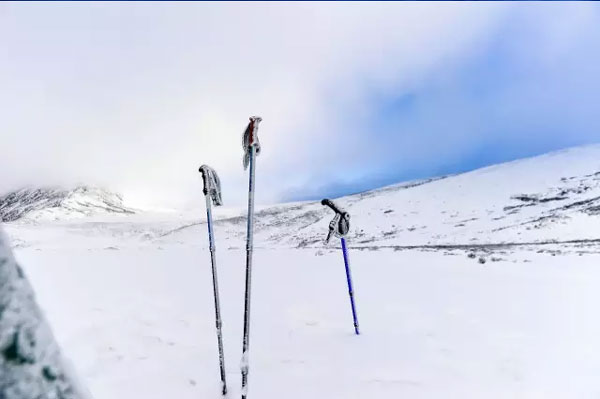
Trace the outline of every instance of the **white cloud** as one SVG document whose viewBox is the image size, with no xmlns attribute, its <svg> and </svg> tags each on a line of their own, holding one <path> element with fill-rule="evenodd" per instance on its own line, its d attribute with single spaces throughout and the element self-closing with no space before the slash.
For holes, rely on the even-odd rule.
<svg viewBox="0 0 600 399">
<path fill-rule="evenodd" d="M 186 202 L 199 192 L 200 179 L 196 168 L 203 162 L 215 167 L 223 180 L 226 200 L 242 203 L 246 190 L 246 177 L 241 166 L 241 134 L 249 115 L 258 114 L 264 118 L 260 134 L 263 150 L 258 166 L 259 201 L 273 201 L 288 188 L 304 183 L 322 167 L 343 167 L 342 150 L 356 151 L 365 141 L 354 127 L 368 118 L 371 106 L 365 94 L 395 94 L 419 84 L 438 69 L 476 51 L 494 29 L 507 6 L 494 3 L 152 3 L 107 3 L 33 3 L 0 5 L 0 96 L 1 140 L 0 191 L 25 183 L 70 183 L 78 181 L 108 185 L 128 193 L 165 201 Z"/>
</svg>

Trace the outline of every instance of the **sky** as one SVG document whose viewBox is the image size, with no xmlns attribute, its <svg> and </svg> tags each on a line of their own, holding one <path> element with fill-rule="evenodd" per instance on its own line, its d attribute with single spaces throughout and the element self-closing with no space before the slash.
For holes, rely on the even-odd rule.
<svg viewBox="0 0 600 399">
<path fill-rule="evenodd" d="M 256 202 L 269 203 L 340 196 L 402 181 L 459 172 L 568 147 L 600 142 L 600 4 L 589 2 L 467 2 L 445 3 L 309 2 L 261 3 L 125 2 L 21 3 L 1 2 L 0 13 L 0 193 L 24 186 L 91 184 L 121 192 L 130 203 L 179 207 L 202 202 L 199 166 L 205 163 L 216 169 L 222 181 L 225 204 L 240 205 L 246 201 L 248 173 L 243 170 L 241 136 L 251 114 L 263 117 L 259 132 L 263 152 L 257 160 Z"/>
</svg>

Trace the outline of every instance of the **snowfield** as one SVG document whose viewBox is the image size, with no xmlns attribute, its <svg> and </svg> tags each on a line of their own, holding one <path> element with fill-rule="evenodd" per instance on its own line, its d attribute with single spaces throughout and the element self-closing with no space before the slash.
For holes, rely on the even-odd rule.
<svg viewBox="0 0 600 399">
<path fill-rule="evenodd" d="M 354 336 L 342 258 L 338 242 L 327 246 L 323 243 L 333 213 L 314 201 L 261 208 L 257 215 L 252 293 L 249 398 L 592 398 L 600 396 L 600 321 L 596 309 L 600 299 L 600 146 L 586 146 L 437 179 L 401 184 L 338 199 L 352 216 L 349 243 L 361 336 Z M 219 374 L 207 234 L 203 207 L 193 213 L 121 212 L 78 212 L 73 205 L 19 213 L 13 200 L 11 212 L 23 216 L 3 226 L 64 351 L 96 399 L 220 398 Z M 239 397 L 243 317 L 245 209 L 218 211 L 215 226 L 229 397 Z"/>
</svg>

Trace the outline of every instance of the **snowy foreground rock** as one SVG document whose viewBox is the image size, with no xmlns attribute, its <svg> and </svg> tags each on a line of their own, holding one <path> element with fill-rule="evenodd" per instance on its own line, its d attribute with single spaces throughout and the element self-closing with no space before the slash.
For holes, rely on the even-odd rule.
<svg viewBox="0 0 600 399">
<path fill-rule="evenodd" d="M 35 301 L 33 291 L 22 270 L 13 257 L 9 248 L 6 236 L 0 230 L 0 399 L 81 399 L 87 397 L 77 385 L 67 366 L 61 357 L 59 349 L 43 316 Z"/>
</svg>

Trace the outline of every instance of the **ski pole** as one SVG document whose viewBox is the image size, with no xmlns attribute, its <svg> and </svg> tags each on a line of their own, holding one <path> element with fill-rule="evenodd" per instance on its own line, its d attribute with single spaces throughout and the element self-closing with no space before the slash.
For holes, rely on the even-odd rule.
<svg viewBox="0 0 600 399">
<path fill-rule="evenodd" d="M 213 285 L 213 292 L 215 309 L 216 327 L 218 346 L 222 395 L 226 395 L 227 391 L 225 370 L 224 355 L 222 332 L 222 323 L 220 309 L 219 293 L 216 262 L 216 250 L 214 238 L 211 201 L 216 206 L 222 205 L 220 186 L 220 181 L 215 171 L 207 165 L 202 165 L 199 170 L 201 172 L 204 184 L 203 192 L 205 196 L 206 204 L 207 220 L 209 240 L 209 248 L 211 256 L 211 261 Z"/>
<path fill-rule="evenodd" d="M 342 250 L 344 259 L 347 282 L 348 286 L 352 312 L 353 318 L 354 327 L 356 335 L 359 335 L 359 327 L 356 310 L 354 296 L 352 280 L 347 251 L 346 245 L 346 241 L 343 236 L 341 239 Z"/>
<path fill-rule="evenodd" d="M 350 215 L 339 207 L 329 199 L 322 199 L 321 204 L 330 208 L 336 213 L 329 225 L 329 231 L 326 240 L 328 243 L 332 235 L 341 238 L 341 243 L 344 261 L 351 307 L 355 334 L 359 336 L 359 326 L 355 303 L 353 286 L 345 238 L 349 230 L 349 223 Z"/>
<path fill-rule="evenodd" d="M 257 116 L 252 116 L 243 136 L 243 142 L 244 156 L 243 161 L 244 169 L 249 168 L 248 212 L 247 225 L 246 259 L 245 292 L 244 317 L 242 358 L 241 361 L 242 385 L 242 399 L 246 399 L 248 391 L 249 353 L 250 324 L 251 286 L 252 256 L 253 250 L 254 196 L 255 174 L 255 163 L 256 157 L 260 152 L 260 145 L 257 134 L 258 126 L 262 119 Z"/>
</svg>

